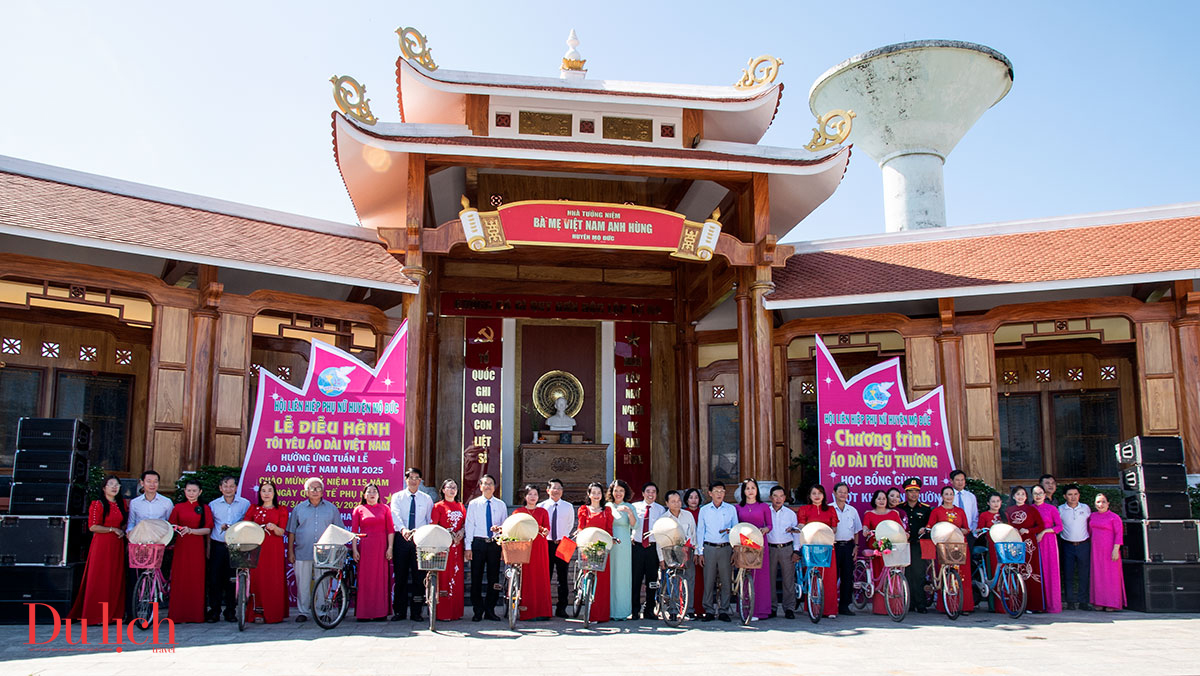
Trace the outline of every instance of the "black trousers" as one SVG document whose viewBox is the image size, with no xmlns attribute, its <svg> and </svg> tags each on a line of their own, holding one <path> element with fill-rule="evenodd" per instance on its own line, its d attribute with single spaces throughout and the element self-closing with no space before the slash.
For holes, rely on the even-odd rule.
<svg viewBox="0 0 1200 676">
<path fill-rule="evenodd" d="M 920 557 L 920 539 L 912 544 L 911 550 L 912 554 L 911 564 L 905 570 L 905 576 L 909 586 L 910 596 L 910 610 L 920 609 L 925 610 L 928 606 L 925 594 L 925 584 L 929 561 Z"/>
<path fill-rule="evenodd" d="M 1059 542 L 1062 573 L 1061 586 L 1066 601 L 1075 603 L 1088 604 L 1090 597 L 1090 564 L 1091 560 L 1090 541 L 1086 540 L 1079 543 L 1073 543 L 1060 538 Z M 1077 578 L 1078 586 L 1073 588 Z"/>
<path fill-rule="evenodd" d="M 471 566 L 472 592 L 471 597 L 474 616 L 479 617 L 487 613 L 493 613 L 497 602 L 501 560 L 501 548 L 498 543 L 476 537 L 471 544 L 472 557 Z M 483 592 L 486 573 L 486 598 Z"/>
<path fill-rule="evenodd" d="M 657 549 L 652 543 L 648 548 L 637 542 L 632 542 L 632 599 L 631 608 L 633 613 L 643 612 L 643 614 L 650 614 L 654 612 L 655 594 L 647 587 L 644 610 L 641 605 L 641 593 L 643 584 L 649 585 L 657 580 L 659 575 L 659 563 Z"/>
<path fill-rule="evenodd" d="M 402 617 L 407 616 L 410 607 L 414 617 L 419 617 L 421 612 L 421 601 L 423 594 L 424 578 L 417 565 L 415 544 L 410 540 L 405 539 L 397 533 L 393 547 L 393 565 L 394 569 L 393 592 L 393 613 Z"/>
<path fill-rule="evenodd" d="M 855 562 L 854 558 L 856 545 L 854 541 L 839 541 L 834 544 L 837 569 L 839 596 L 839 610 L 844 611 L 850 609 L 853 593 L 853 573 Z"/>
<path fill-rule="evenodd" d="M 569 572 L 569 562 L 557 557 L 556 552 L 558 542 L 547 540 L 547 554 L 549 558 L 549 570 L 552 577 L 557 575 L 557 594 L 556 611 L 564 611 L 570 602 L 568 584 Z"/>
<path fill-rule="evenodd" d="M 235 617 L 235 584 L 230 580 L 234 573 L 230 566 L 228 549 L 225 543 L 212 541 L 210 547 L 207 569 L 207 593 L 208 617 L 220 616 L 223 605 L 226 617 Z"/>
</svg>

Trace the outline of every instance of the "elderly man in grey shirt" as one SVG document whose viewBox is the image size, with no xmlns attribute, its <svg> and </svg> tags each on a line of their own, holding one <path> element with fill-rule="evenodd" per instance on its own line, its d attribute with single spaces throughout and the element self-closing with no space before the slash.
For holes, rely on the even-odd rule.
<svg viewBox="0 0 1200 676">
<path fill-rule="evenodd" d="M 297 587 L 298 622 L 304 622 L 311 613 L 311 596 L 313 573 L 313 546 L 328 526 L 334 524 L 341 525 L 342 521 L 339 511 L 332 503 L 323 501 L 323 482 L 318 478 L 314 477 L 305 481 L 304 487 L 308 500 L 296 506 L 290 513 L 287 528 L 289 534 L 288 547 L 288 559 L 293 565 Z"/>
</svg>

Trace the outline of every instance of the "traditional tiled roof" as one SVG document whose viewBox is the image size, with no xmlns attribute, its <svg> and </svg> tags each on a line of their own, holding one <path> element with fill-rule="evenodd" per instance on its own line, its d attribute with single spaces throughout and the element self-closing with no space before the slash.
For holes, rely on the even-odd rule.
<svg viewBox="0 0 1200 676">
<path fill-rule="evenodd" d="M 1040 230 L 1035 223 L 920 231 L 797 246 L 799 252 L 774 272 L 775 291 L 767 297 L 768 306 L 777 309 L 843 302 L 848 303 L 1014 292 L 1041 288 L 1129 283 L 1200 275 L 1200 205 L 1159 209 L 1159 217 L 1100 225 L 1067 225 L 1048 222 Z"/>
<path fill-rule="evenodd" d="M 8 165 L 22 162 L 9 161 L 0 166 L 0 232 L 24 236 L 201 263 L 248 269 L 274 274 L 396 290 L 416 290 L 416 285 L 402 273 L 402 266 L 371 233 L 352 233 L 360 228 L 330 224 L 332 232 L 245 217 L 131 195 L 135 190 L 108 191 L 67 182 L 74 172 L 55 170 L 68 178 L 59 180 L 16 173 Z M 152 192 L 172 193 L 134 184 L 123 185 Z M 82 174 L 78 176 L 117 184 L 124 183 Z M 294 217 L 299 222 L 310 223 L 310 219 Z M 29 164 L 44 170 L 55 168 Z"/>
</svg>

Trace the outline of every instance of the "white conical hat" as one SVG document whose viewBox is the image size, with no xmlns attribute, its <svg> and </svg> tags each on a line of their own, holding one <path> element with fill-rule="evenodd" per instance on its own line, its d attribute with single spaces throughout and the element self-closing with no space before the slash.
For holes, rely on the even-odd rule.
<svg viewBox="0 0 1200 676">
<path fill-rule="evenodd" d="M 240 545 L 261 545 L 265 539 L 265 530 L 259 524 L 249 521 L 240 521 L 231 525 L 225 533 L 225 540 L 227 544 Z"/>
<path fill-rule="evenodd" d="M 514 513 L 505 519 L 501 526 L 501 535 L 508 538 L 514 538 L 519 541 L 530 541 L 536 539 L 539 531 L 539 527 L 535 519 L 530 515 L 526 513 Z"/>
<path fill-rule="evenodd" d="M 891 520 L 882 522 L 875 528 L 875 535 L 876 541 L 887 539 L 893 543 L 907 543 L 909 538 L 908 533 L 900 523 Z"/>
<path fill-rule="evenodd" d="M 128 535 L 129 542 L 136 544 L 170 544 L 174 534 L 173 528 L 168 521 L 161 519 L 144 519 L 135 525 Z"/>
<path fill-rule="evenodd" d="M 337 525 L 331 524 L 326 529 L 320 537 L 316 544 L 323 545 L 346 545 L 353 541 L 354 538 L 353 533 Z"/>
<path fill-rule="evenodd" d="M 1020 534 L 1013 526 L 1005 523 L 995 523 L 989 529 L 989 535 L 993 543 L 1002 542 L 1014 543 L 1023 541 Z"/>
<path fill-rule="evenodd" d="M 810 522 L 801 528 L 800 539 L 802 545 L 833 545 L 835 541 L 834 531 L 826 524 L 819 522 Z"/>
<path fill-rule="evenodd" d="M 940 522 L 933 525 L 931 531 L 931 538 L 934 543 L 962 543 L 966 541 L 960 527 L 948 522 Z"/>
<path fill-rule="evenodd" d="M 684 543 L 686 538 L 683 530 L 675 519 L 668 516 L 664 516 L 655 521 L 650 529 L 655 541 L 659 546 L 668 547 L 680 545 Z"/>
<path fill-rule="evenodd" d="M 731 528 L 728 536 L 730 544 L 739 546 L 743 544 L 742 539 L 743 534 L 748 539 L 754 542 L 760 547 L 763 545 L 763 536 L 758 527 L 746 522 L 739 522 Z"/>
<path fill-rule="evenodd" d="M 577 534 L 576 538 L 576 542 L 579 547 L 586 547 L 596 542 L 604 542 L 610 549 L 613 543 L 612 535 L 602 529 L 595 527 L 589 527 L 580 530 Z"/>
<path fill-rule="evenodd" d="M 448 548 L 452 546 L 453 542 L 453 537 L 449 531 L 443 527 L 435 524 L 427 524 L 416 529 L 413 533 L 412 539 L 416 546 L 420 547 L 441 548 Z"/>
</svg>

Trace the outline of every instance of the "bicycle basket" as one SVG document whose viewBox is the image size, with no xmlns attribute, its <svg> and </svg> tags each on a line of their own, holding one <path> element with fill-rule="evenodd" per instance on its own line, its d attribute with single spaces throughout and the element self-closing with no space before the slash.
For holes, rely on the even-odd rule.
<svg viewBox="0 0 1200 676">
<path fill-rule="evenodd" d="M 606 548 L 598 552 L 593 550 L 591 554 L 587 548 L 578 548 L 579 556 L 580 568 L 587 570 L 600 572 L 605 571 L 609 550 Z"/>
<path fill-rule="evenodd" d="M 735 568 L 750 569 L 758 569 L 762 568 L 763 562 L 763 548 L 753 548 L 741 545 L 736 545 L 733 547 L 732 560 L 732 564 Z"/>
<path fill-rule="evenodd" d="M 957 566 L 966 564 L 969 556 L 967 547 L 965 543 L 936 543 L 937 556 L 937 560 L 940 565 L 948 565 Z"/>
<path fill-rule="evenodd" d="M 530 562 L 531 554 L 534 541 L 531 540 L 527 541 L 501 541 L 502 557 L 504 563 L 509 565 L 518 564 L 526 564 Z"/>
<path fill-rule="evenodd" d="M 1024 564 L 1026 561 L 1026 547 L 1024 542 L 1002 542 L 995 543 L 997 555 L 997 559 L 1000 564 Z"/>
<path fill-rule="evenodd" d="M 802 554 L 805 566 L 810 568 L 814 567 L 827 568 L 831 566 L 833 550 L 833 545 L 824 545 L 809 544 L 801 546 Z"/>
<path fill-rule="evenodd" d="M 349 550 L 345 545 L 313 544 L 314 558 L 314 566 L 318 568 L 326 568 L 337 569 L 343 567 L 349 554 Z"/>
<path fill-rule="evenodd" d="M 240 544 L 227 544 L 229 556 L 230 567 L 236 569 L 256 569 L 261 549 L 260 545 Z"/>
<path fill-rule="evenodd" d="M 127 546 L 129 565 L 130 568 L 139 569 L 156 569 L 161 567 L 164 553 L 166 545 L 160 544 L 139 544 L 130 542 Z"/>
<path fill-rule="evenodd" d="M 883 565 L 887 567 L 907 566 L 911 564 L 911 551 L 909 543 L 893 543 L 891 547 L 890 553 L 883 553 L 882 556 Z"/>
<path fill-rule="evenodd" d="M 662 547 L 663 564 L 669 568 L 676 568 L 684 566 L 686 562 L 685 548 L 681 545 Z"/>
<path fill-rule="evenodd" d="M 417 561 L 419 570 L 428 571 L 445 571 L 447 564 L 449 548 L 443 547 L 425 547 L 417 546 Z"/>
</svg>

